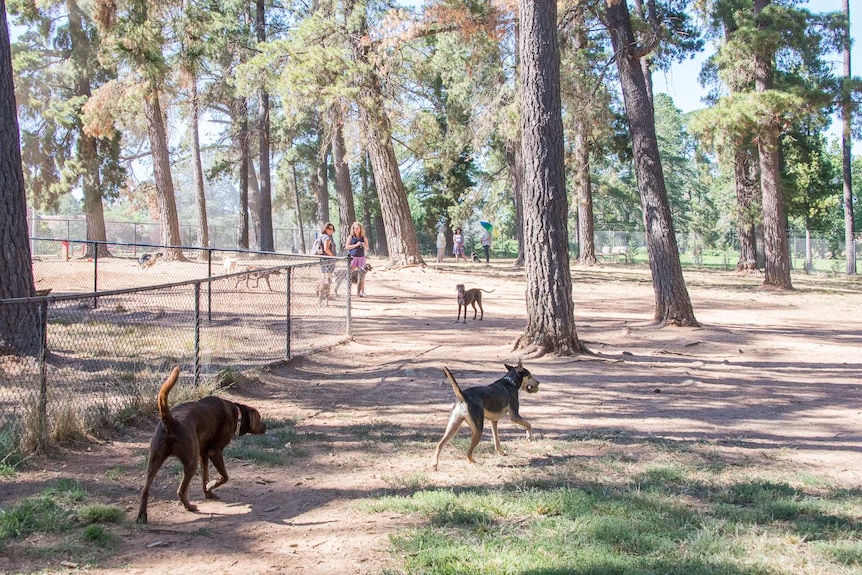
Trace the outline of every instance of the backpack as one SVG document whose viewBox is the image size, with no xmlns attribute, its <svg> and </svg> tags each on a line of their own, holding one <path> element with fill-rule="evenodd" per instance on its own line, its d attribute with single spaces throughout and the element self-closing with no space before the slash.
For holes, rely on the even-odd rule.
<svg viewBox="0 0 862 575">
<path fill-rule="evenodd" d="M 311 251 L 313 255 L 319 255 L 317 256 L 325 255 L 324 247 L 323 245 L 322 236 L 318 236 L 315 240 Z"/>
</svg>

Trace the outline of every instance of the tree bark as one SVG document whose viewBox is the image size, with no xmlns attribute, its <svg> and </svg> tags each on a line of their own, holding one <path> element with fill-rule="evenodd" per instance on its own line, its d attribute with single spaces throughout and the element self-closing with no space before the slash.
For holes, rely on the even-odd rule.
<svg viewBox="0 0 862 575">
<path fill-rule="evenodd" d="M 258 115 L 259 155 L 259 208 L 260 226 L 259 247 L 261 251 L 274 251 L 274 242 L 272 212 L 271 176 L 270 167 L 270 129 L 269 96 L 265 89 L 260 89 L 258 99 Z M 266 41 L 265 0 L 256 0 L 256 26 L 257 38 L 260 43 Z"/>
<path fill-rule="evenodd" d="M 842 157 L 843 195 L 845 226 L 845 239 L 846 275 L 853 275 L 857 273 L 856 265 L 855 230 L 853 206 L 852 175 L 851 165 L 852 157 L 852 141 L 851 136 L 853 107 L 849 91 L 844 89 L 842 101 Z M 852 79 L 851 60 L 851 38 L 849 0 L 843 0 L 843 10 L 846 19 L 845 42 L 843 49 L 843 65 L 844 78 L 848 83 Z"/>
<path fill-rule="evenodd" d="M 237 145 L 239 153 L 238 175 L 239 183 L 239 219 L 238 224 L 239 230 L 238 247 L 242 249 L 249 249 L 249 166 L 251 159 L 249 148 L 248 119 L 248 107 L 246 98 L 238 98 L 235 102 L 236 113 L 239 123 L 237 138 Z"/>
<path fill-rule="evenodd" d="M 527 327 L 519 342 L 541 353 L 552 352 L 559 355 L 569 355 L 585 351 L 578 339 L 575 327 L 567 227 L 568 203 L 565 182 L 564 152 L 560 89 L 560 56 L 556 32 L 557 11 L 556 0 L 519 0 L 519 53 L 521 65 L 521 146 L 524 169 L 524 213 L 525 269 L 527 280 Z"/>
<path fill-rule="evenodd" d="M 248 165 L 248 180 L 249 184 L 248 201 L 249 219 L 250 217 L 249 240 L 252 249 L 260 249 L 261 228 L 260 219 L 260 187 L 253 159 L 253 153 L 250 154 Z"/>
<path fill-rule="evenodd" d="M 757 225 L 757 215 L 760 211 L 759 192 L 759 178 L 751 149 L 738 147 L 734 155 L 734 167 L 735 187 L 737 202 L 737 225 L 740 253 L 736 267 L 737 271 L 752 271 L 758 269 L 756 225 Z"/>
<path fill-rule="evenodd" d="M 318 130 L 318 150 L 316 168 L 315 187 L 315 191 L 318 207 L 318 224 L 317 228 L 321 229 L 325 223 L 331 222 L 329 207 L 329 188 L 327 164 L 328 160 L 328 152 L 329 148 L 327 144 L 323 127 L 321 125 Z"/>
<path fill-rule="evenodd" d="M 641 197 L 647 247 L 656 303 L 654 318 L 656 324 L 673 324 L 683 326 L 698 326 L 684 280 L 659 153 L 652 106 L 639 62 L 634 51 L 636 46 L 626 0 L 609 0 L 607 10 L 608 25 L 620 78 L 633 149 L 636 176 Z"/>
<path fill-rule="evenodd" d="M 342 245 L 346 242 L 346 238 L 350 235 L 352 223 L 356 221 L 356 215 L 348 165 L 345 158 L 346 154 L 343 132 L 343 120 L 338 110 L 332 109 L 332 153 L 334 166 L 336 195 L 338 200 L 339 223 Z"/>
<path fill-rule="evenodd" d="M 153 161 L 155 183 L 161 231 L 161 243 L 166 246 L 182 246 L 179 227 L 174 188 L 170 166 L 170 160 L 163 114 L 160 105 L 158 88 L 152 87 L 144 99 L 144 108 L 147 121 L 149 139 Z M 185 260 L 181 248 L 177 247 L 162 249 L 164 260 Z"/>
<path fill-rule="evenodd" d="M 199 102 L 196 75 L 192 75 L 190 88 L 191 92 L 191 112 L 192 148 L 192 158 L 196 204 L 198 217 L 198 234 L 199 246 L 206 248 L 210 245 L 204 180 L 200 150 L 199 121 Z M 199 259 L 206 261 L 208 256 L 206 251 L 202 250 L 199 254 Z"/>
<path fill-rule="evenodd" d="M 369 161 L 367 155 L 363 152 L 359 166 L 360 190 L 360 196 L 362 203 L 362 222 L 367 234 L 371 246 L 374 246 L 374 251 L 378 253 L 377 236 L 376 230 L 372 226 L 372 206 L 373 204 L 370 183 L 369 185 L 370 174 Z"/>
<path fill-rule="evenodd" d="M 5 0 L 0 0 L 0 270 L 0 299 L 35 296 L 35 291 L 26 215 L 26 197 L 21 158 L 19 129 L 13 80 L 10 43 L 7 24 Z M 0 351 L 31 355 L 38 353 L 41 340 L 38 330 L 38 308 L 34 305 L 0 305 Z"/>
<path fill-rule="evenodd" d="M 761 126 L 761 132 L 757 143 L 759 156 L 766 262 L 764 280 L 764 285 L 782 289 L 793 289 L 791 281 L 788 243 L 786 232 L 787 221 L 781 187 L 779 153 L 779 127 L 771 119 L 768 124 Z M 755 54 L 754 61 L 755 89 L 759 94 L 772 89 L 772 48 L 762 48 Z M 770 4 L 771 0 L 754 0 L 754 13 L 756 17 Z"/>
<path fill-rule="evenodd" d="M 299 230 L 300 245 L 298 247 L 299 253 L 306 254 L 307 250 L 303 226 L 303 222 L 301 210 L 301 201 L 295 161 L 291 165 L 295 206 L 295 216 Z"/>
<path fill-rule="evenodd" d="M 597 261 L 595 253 L 593 204 L 590 172 L 589 145 L 586 135 L 586 125 L 579 118 L 575 122 L 576 126 L 574 136 L 576 180 L 578 219 L 579 260 L 582 265 L 595 265 Z"/>
<path fill-rule="evenodd" d="M 512 188 L 512 198 L 515 210 L 515 231 L 518 250 L 514 265 L 520 267 L 524 266 L 525 260 L 524 235 L 524 168 L 520 141 L 508 140 L 506 144 L 505 153 L 510 184 Z"/>
</svg>

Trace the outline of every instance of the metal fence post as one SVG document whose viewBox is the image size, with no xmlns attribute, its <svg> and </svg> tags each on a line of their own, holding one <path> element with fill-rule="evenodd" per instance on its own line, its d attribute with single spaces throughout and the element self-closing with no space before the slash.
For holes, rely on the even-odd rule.
<svg viewBox="0 0 862 575">
<path fill-rule="evenodd" d="M 196 282 L 194 285 L 194 346 L 194 377 L 193 382 L 195 387 L 199 386 L 200 368 L 200 290 L 200 282 Z"/>
<path fill-rule="evenodd" d="M 293 267 L 288 267 L 286 277 L 286 354 L 286 359 L 291 360 L 291 287 L 292 283 Z"/>
<path fill-rule="evenodd" d="M 207 292 L 208 298 L 208 302 L 207 306 L 208 310 L 208 321 L 211 322 L 212 320 L 211 316 L 212 300 L 212 248 L 207 248 L 207 256 L 208 286 Z"/>
<path fill-rule="evenodd" d="M 98 292 L 98 244 L 95 242 L 90 242 L 92 247 L 93 254 L 94 268 L 94 281 L 93 290 L 94 294 Z M 98 298 L 94 296 L 93 303 L 93 307 L 94 309 L 98 307 Z"/>
<path fill-rule="evenodd" d="M 40 346 L 39 369 L 40 384 L 39 397 L 37 409 L 38 445 L 38 449 L 43 452 L 47 450 L 48 427 L 47 406 L 47 356 L 48 352 L 47 345 L 47 325 L 48 303 L 46 299 L 43 299 L 40 304 Z"/>
<path fill-rule="evenodd" d="M 346 262 L 347 268 L 346 279 L 347 277 L 347 296 L 346 329 L 346 335 L 349 336 L 351 332 L 351 320 L 352 316 L 351 295 L 352 290 L 351 283 L 351 279 L 350 258 L 348 257 Z M 356 287 L 359 287 L 358 283 Z"/>
</svg>

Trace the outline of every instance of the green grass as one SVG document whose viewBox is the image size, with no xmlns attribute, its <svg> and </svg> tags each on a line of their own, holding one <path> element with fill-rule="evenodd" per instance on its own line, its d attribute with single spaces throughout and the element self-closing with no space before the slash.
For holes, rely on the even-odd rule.
<svg viewBox="0 0 862 575">
<path fill-rule="evenodd" d="M 267 465 L 282 465 L 288 462 L 290 458 L 307 456 L 307 450 L 300 445 L 305 438 L 295 430 L 296 420 L 290 419 L 282 420 L 267 420 L 267 432 L 262 435 L 246 435 L 233 441 L 225 450 L 225 456 Z"/>
<path fill-rule="evenodd" d="M 0 429 L 0 478 L 14 476 L 16 470 L 26 459 L 24 454 L 20 449 L 20 434 L 10 428 Z"/>
<path fill-rule="evenodd" d="M 98 563 L 99 559 L 106 556 L 115 546 L 118 537 L 105 525 L 122 523 L 125 519 L 125 512 L 118 508 L 87 501 L 88 493 L 76 480 L 62 479 L 36 495 L 22 500 L 7 508 L 0 508 L 0 549 L 13 548 L 18 555 L 39 559 L 62 556 L 79 563 Z"/>
<path fill-rule="evenodd" d="M 817 573 L 862 574 L 862 490 L 839 489 L 809 474 L 778 473 L 773 470 L 752 474 L 743 466 L 729 466 L 718 472 L 703 462 L 696 448 L 668 455 L 657 452 L 637 458 L 602 457 L 585 462 L 569 461 L 529 481 L 512 482 L 500 488 L 449 489 L 425 488 L 408 495 L 393 495 L 365 501 L 361 506 L 368 512 L 398 512 L 412 517 L 415 527 L 391 536 L 392 552 L 402 560 L 405 573 L 438 574 L 471 574 L 718 575 Z"/>
</svg>

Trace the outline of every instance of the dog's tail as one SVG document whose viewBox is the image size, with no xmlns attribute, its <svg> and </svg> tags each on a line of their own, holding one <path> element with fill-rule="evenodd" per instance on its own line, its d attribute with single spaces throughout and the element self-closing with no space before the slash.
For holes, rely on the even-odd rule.
<svg viewBox="0 0 862 575">
<path fill-rule="evenodd" d="M 462 391 L 458 385 L 454 377 L 446 367 L 443 367 L 443 370 L 451 384 L 454 392 L 459 401 L 465 404 L 467 403 L 465 399 Z M 468 408 L 464 412 L 464 416 L 474 435 L 481 431 L 477 426 Z"/>
<path fill-rule="evenodd" d="M 174 420 L 170 412 L 168 401 L 168 396 L 171 390 L 177 382 L 179 374 L 179 366 L 175 366 L 168 377 L 162 385 L 158 394 L 158 408 L 161 420 L 167 430 L 171 430 L 174 424 Z"/>
<path fill-rule="evenodd" d="M 496 290 L 495 289 L 489 290 L 487 290 L 480 288 L 481 291 L 488 293 L 492 293 Z"/>
<path fill-rule="evenodd" d="M 459 401 L 465 402 L 463 394 L 454 377 L 447 367 L 443 367 L 443 371 L 449 380 L 452 386 L 454 392 Z"/>
</svg>

